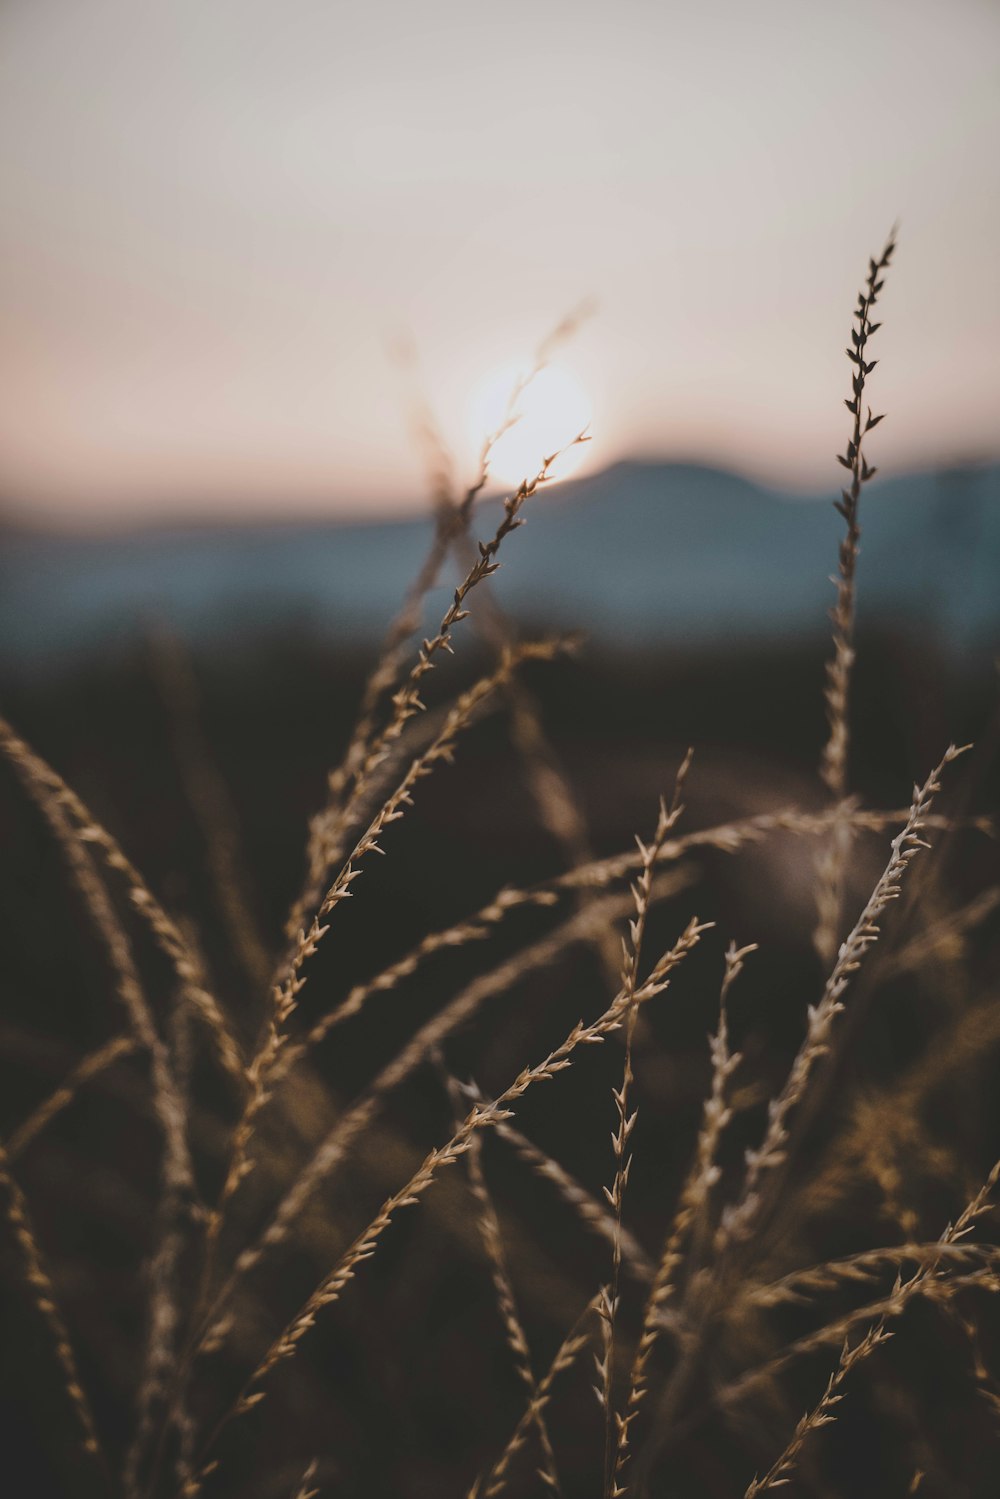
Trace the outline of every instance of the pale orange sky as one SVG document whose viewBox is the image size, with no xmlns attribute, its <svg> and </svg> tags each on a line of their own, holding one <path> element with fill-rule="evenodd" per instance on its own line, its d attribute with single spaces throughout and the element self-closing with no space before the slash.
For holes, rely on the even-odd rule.
<svg viewBox="0 0 1000 1499">
<path fill-rule="evenodd" d="M 378 511 L 422 502 L 422 480 L 407 429 L 403 382 L 388 350 L 404 334 L 419 348 L 426 393 L 463 461 L 474 447 L 469 395 L 500 368 L 525 361 L 551 324 L 588 294 L 600 308 L 563 358 L 593 406 L 592 467 L 629 455 L 673 454 L 726 462 L 789 485 L 834 486 L 847 374 L 843 350 L 864 261 L 899 216 L 901 247 L 886 293 L 873 400 L 889 413 L 874 456 L 886 468 L 1000 452 L 1000 8 L 990 0 L 755 0 L 470 3 L 368 4 L 310 0 L 8 0 L 0 13 L 0 375 L 0 497 L 38 519 L 147 519 L 170 513 Z"/>
</svg>

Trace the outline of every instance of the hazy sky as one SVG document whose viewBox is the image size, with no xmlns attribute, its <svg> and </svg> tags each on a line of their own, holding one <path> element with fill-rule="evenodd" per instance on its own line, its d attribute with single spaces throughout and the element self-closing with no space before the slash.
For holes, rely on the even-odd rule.
<svg viewBox="0 0 1000 1499">
<path fill-rule="evenodd" d="M 463 461 L 474 447 L 473 393 L 513 362 L 525 362 L 550 325 L 588 294 L 600 308 L 562 358 L 593 408 L 593 467 L 627 454 L 676 454 L 725 461 L 788 483 L 835 484 L 834 451 L 843 438 L 848 320 L 867 256 L 901 218 L 901 250 L 885 294 L 874 402 L 891 415 L 878 433 L 877 458 L 895 466 L 1000 451 L 1000 6 L 993 0 L 685 0 L 339 3 L 335 0 L 7 0 L 0 11 L 0 495 L 38 515 L 141 517 L 171 511 L 361 509 L 420 502 L 420 466 L 407 431 L 406 384 L 389 350 L 405 335 L 419 351 L 424 390 Z"/>
</svg>

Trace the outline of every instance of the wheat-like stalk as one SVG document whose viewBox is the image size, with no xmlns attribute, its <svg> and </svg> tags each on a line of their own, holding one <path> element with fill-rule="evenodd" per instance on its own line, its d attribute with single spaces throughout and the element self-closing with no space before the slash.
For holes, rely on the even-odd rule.
<svg viewBox="0 0 1000 1499">
<path fill-rule="evenodd" d="M 930 1146 L 921 1118 L 923 1101 L 944 1081 L 976 1063 L 1000 1037 L 1000 1012 L 991 996 L 962 1010 L 931 1047 L 882 1092 L 861 1097 L 854 1105 L 852 1119 L 830 1156 L 807 1187 L 807 1205 L 827 1210 L 836 1206 L 846 1190 L 856 1182 L 856 1169 L 867 1170 L 888 1190 L 887 1162 L 902 1143 L 929 1152 Z M 995 909 L 989 890 L 950 917 L 946 917 L 887 958 L 880 972 L 894 975 L 906 971 L 932 954 L 954 953 L 963 932 Z"/>
<path fill-rule="evenodd" d="M 6 1216 L 21 1255 L 25 1274 L 35 1305 L 48 1327 L 62 1376 L 62 1382 L 79 1424 L 83 1451 L 104 1466 L 104 1458 L 89 1399 L 82 1385 L 68 1330 L 58 1302 L 52 1279 L 46 1267 L 22 1190 L 11 1172 L 7 1150 L 0 1141 L 0 1185 L 6 1198 Z"/>
<path fill-rule="evenodd" d="M 840 546 L 836 601 L 831 615 L 833 623 L 833 653 L 827 668 L 825 695 L 829 732 L 820 761 L 820 774 L 835 803 L 842 806 L 848 794 L 849 700 L 854 658 L 855 598 L 856 573 L 860 542 L 859 509 L 862 487 L 877 473 L 863 455 L 864 436 L 884 419 L 865 407 L 866 381 L 878 362 L 867 358 L 867 344 L 880 325 L 871 320 L 896 243 L 893 230 L 878 260 L 871 259 L 864 289 L 859 294 L 847 355 L 853 366 L 851 394 L 844 402 L 853 419 L 851 436 L 838 461 L 850 473 L 850 483 L 835 504 L 847 527 Z M 850 846 L 850 832 L 846 822 L 838 821 L 818 861 L 818 923 L 814 940 L 821 960 L 829 964 L 835 955 L 841 916 L 843 877 Z"/>
<path fill-rule="evenodd" d="M 425 708 L 421 695 L 423 681 L 434 668 L 440 655 L 453 653 L 452 632 L 470 614 L 465 605 L 473 591 L 499 569 L 498 555 L 506 538 L 524 523 L 521 512 L 525 505 L 549 480 L 551 467 L 566 448 L 546 456 L 534 477 L 524 480 L 504 502 L 502 518 L 491 539 L 478 543 L 478 554 L 465 576 L 459 584 L 435 634 L 424 640 L 407 677 L 392 698 L 392 711 L 386 724 L 368 740 L 364 755 L 354 777 L 355 785 L 345 811 L 345 820 L 359 788 L 381 763 L 409 720 Z M 567 447 L 573 447 L 588 440 L 586 433 L 580 433 Z"/>
<path fill-rule="evenodd" d="M 465 1158 L 465 1168 L 477 1211 L 477 1222 L 489 1269 L 500 1319 L 517 1374 L 526 1390 L 533 1421 L 542 1451 L 543 1464 L 538 1474 L 549 1490 L 557 1495 L 561 1492 L 556 1459 L 544 1415 L 536 1406 L 537 1385 L 530 1348 L 519 1311 L 505 1251 L 501 1226 L 482 1164 L 482 1145 L 478 1136 L 473 1136 Z M 461 1126 L 463 1093 L 456 1081 L 445 1069 L 443 1059 L 438 1059 L 455 1115 L 454 1124 L 457 1131 Z"/>
<path fill-rule="evenodd" d="M 1000 907 L 1000 886 L 994 885 L 978 893 L 960 907 L 929 923 L 895 951 L 885 956 L 880 965 L 880 976 L 883 982 L 905 973 L 921 971 L 935 961 L 953 961 L 966 955 L 964 937 L 991 917 Z"/>
<path fill-rule="evenodd" d="M 901 832 L 892 840 L 890 858 L 862 912 L 842 946 L 819 1001 L 807 1011 L 807 1034 L 793 1063 L 784 1088 L 769 1104 L 767 1128 L 760 1149 L 747 1151 L 747 1171 L 740 1203 L 724 1215 L 718 1246 L 720 1254 L 731 1241 L 747 1237 L 760 1205 L 760 1185 L 763 1175 L 779 1167 L 785 1158 L 789 1117 L 804 1095 L 814 1068 L 827 1049 L 831 1031 L 852 978 L 880 934 L 880 922 L 889 904 L 899 896 L 902 880 L 914 856 L 928 846 L 921 835 L 926 827 L 926 818 L 946 767 L 963 752 L 952 744 L 922 787 L 915 787 L 909 815 Z"/>
<path fill-rule="evenodd" d="M 317 822 L 310 845 L 306 886 L 291 908 L 286 929 L 291 948 L 284 966 L 293 964 L 298 932 L 316 906 L 325 875 L 341 853 L 342 842 L 364 788 L 392 750 L 410 720 L 426 708 L 421 697 L 423 680 L 436 667 L 439 655 L 453 653 L 452 632 L 470 613 L 464 606 L 471 593 L 499 569 L 497 558 L 505 539 L 524 523 L 520 513 L 527 502 L 548 482 L 553 464 L 568 450 L 590 440 L 586 432 L 581 432 L 566 446 L 546 456 L 534 476 L 523 480 L 514 492 L 505 499 L 502 518 L 490 540 L 478 543 L 478 554 L 456 590 L 435 634 L 423 641 L 407 677 L 392 696 L 390 717 L 380 730 L 374 730 L 374 700 L 368 712 L 363 711 L 344 764 L 351 766 L 330 785 L 330 811 Z M 393 653 L 414 629 L 425 590 L 423 578 L 418 580 L 412 606 L 399 625 L 400 638 L 382 658 L 394 681 Z M 441 543 L 445 555 L 452 539 L 452 529 L 447 527 Z M 467 511 L 461 506 L 454 526 L 463 527 Z M 435 562 L 426 588 L 431 586 L 440 564 Z"/>
<path fill-rule="evenodd" d="M 729 1080 L 742 1059 L 729 1051 L 727 1005 L 730 990 L 741 973 L 747 956 L 757 948 L 752 944 L 739 949 L 731 942 L 726 953 L 720 997 L 718 1029 L 710 1039 L 712 1079 L 692 1164 L 679 1198 L 678 1206 L 658 1264 L 644 1311 L 642 1328 L 630 1371 L 628 1395 L 624 1412 L 620 1417 L 615 1461 L 614 1490 L 616 1497 L 625 1493 L 624 1476 L 630 1457 L 630 1433 L 648 1391 L 650 1361 L 663 1324 L 665 1307 L 672 1294 L 685 1243 L 695 1229 L 720 1174 L 715 1162 L 720 1137 L 733 1116 L 728 1097 Z"/>
<path fill-rule="evenodd" d="M 58 837 L 68 859 L 73 860 L 72 848 L 78 844 L 93 848 L 108 867 L 124 878 L 131 904 L 145 922 L 177 974 L 183 996 L 205 1023 L 224 1071 L 243 1088 L 245 1065 L 218 1003 L 208 986 L 206 977 L 177 924 L 170 917 L 112 835 L 97 820 L 57 772 L 30 748 L 5 719 L 0 718 L 0 748 L 8 757 L 33 800 L 51 823 L 56 814 L 68 830 Z"/>
<path fill-rule="evenodd" d="M 312 1459 L 307 1465 L 298 1484 L 294 1499 L 318 1499 L 320 1489 L 312 1487 L 312 1483 L 316 1476 L 318 1469 L 318 1463 L 317 1459 Z"/>
<path fill-rule="evenodd" d="M 971 1374 L 976 1392 L 990 1414 L 995 1429 L 1000 1419 L 1000 1387 L 985 1358 L 979 1328 L 973 1319 L 965 1315 L 955 1305 L 949 1307 L 954 1320 L 964 1335 L 969 1346 Z"/>
<path fill-rule="evenodd" d="M 629 1106 L 633 1080 L 632 1049 L 638 1006 L 629 999 L 626 1015 L 622 1085 L 613 1091 L 618 1125 L 612 1137 L 615 1167 L 612 1188 L 604 1191 L 614 1217 L 611 1275 L 606 1295 L 599 1307 L 603 1330 L 602 1347 L 597 1363 L 605 1424 L 604 1491 L 606 1498 L 617 1499 L 615 1476 L 617 1442 L 621 1439 L 621 1418 L 616 1410 L 614 1384 L 615 1344 L 622 1254 L 621 1237 L 624 1198 L 631 1164 L 630 1141 L 638 1113 Z M 638 986 L 643 941 L 650 909 L 654 871 L 662 848 L 683 810 L 681 796 L 693 753 L 690 748 L 678 771 L 671 805 L 661 799 L 655 832 L 649 846 L 636 837 L 641 863 L 632 890 L 634 913 L 622 948 L 621 992 L 634 997 Z"/>
<path fill-rule="evenodd" d="M 121 1058 L 133 1054 L 140 1044 L 134 1035 L 123 1034 L 114 1037 L 93 1050 L 74 1066 L 59 1086 L 49 1094 L 11 1134 L 5 1146 L 9 1160 L 14 1161 L 43 1130 L 66 1108 L 71 1104 L 81 1088 L 111 1067 Z"/>
<path fill-rule="evenodd" d="M 762 1478 L 755 1478 L 746 1489 L 743 1499 L 752 1499 L 772 1488 L 786 1484 L 796 1465 L 802 1449 L 810 1433 L 832 1422 L 835 1418 L 833 1411 L 843 1398 L 840 1387 L 855 1367 L 869 1356 L 891 1336 L 881 1322 L 868 1330 L 857 1344 L 852 1346 L 845 1340 L 837 1366 L 816 1406 L 800 1419 L 791 1438 L 780 1456 Z"/>
<path fill-rule="evenodd" d="M 594 1336 L 586 1324 L 594 1318 L 607 1295 L 607 1288 L 602 1288 L 589 1302 L 559 1346 L 546 1372 L 538 1382 L 532 1400 L 520 1419 L 501 1453 L 487 1472 L 470 1489 L 467 1499 L 494 1499 L 504 1489 L 511 1464 L 524 1445 L 529 1433 L 543 1415 L 550 1400 L 555 1380 L 570 1368 Z"/>
</svg>

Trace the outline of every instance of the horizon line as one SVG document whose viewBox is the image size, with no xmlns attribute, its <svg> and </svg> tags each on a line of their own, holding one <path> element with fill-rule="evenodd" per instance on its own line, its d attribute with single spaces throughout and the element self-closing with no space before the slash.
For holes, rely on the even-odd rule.
<svg viewBox="0 0 1000 1499">
<path fill-rule="evenodd" d="M 144 503 L 141 514 L 126 507 L 58 506 L 45 504 L 37 514 L 37 501 L 25 501 L 0 493 L 0 537 L 12 533 L 80 539 L 200 530 L 217 531 L 375 526 L 426 522 L 433 518 L 429 501 L 401 501 L 397 493 L 351 502 L 320 491 L 296 504 L 278 496 L 249 499 L 234 492 L 181 501 L 174 497 Z M 700 455 L 637 453 L 616 457 L 603 466 L 551 481 L 546 492 L 579 490 L 624 469 L 695 470 L 742 482 L 769 495 L 795 502 L 835 498 L 841 486 L 834 471 L 828 484 L 812 484 L 775 480 L 748 466 Z M 1000 450 L 947 455 L 878 471 L 884 484 L 923 478 L 967 477 L 1000 467 Z M 499 484 L 485 488 L 477 504 L 497 503 L 515 488 Z"/>
</svg>

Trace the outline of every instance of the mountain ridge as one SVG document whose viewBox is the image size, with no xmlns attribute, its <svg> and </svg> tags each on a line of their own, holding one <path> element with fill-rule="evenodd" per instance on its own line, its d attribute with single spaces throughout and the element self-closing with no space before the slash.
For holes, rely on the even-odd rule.
<svg viewBox="0 0 1000 1499">
<path fill-rule="evenodd" d="M 698 464 L 631 459 L 542 491 L 525 509 L 526 527 L 505 544 L 495 585 L 502 601 L 518 616 L 540 626 L 577 627 L 622 645 L 724 643 L 728 634 L 771 636 L 824 630 L 842 523 L 826 497 L 779 492 L 734 471 Z M 0 531 L 0 666 L 16 670 L 88 651 L 127 648 L 156 615 L 194 641 L 232 645 L 299 622 L 330 638 L 376 640 L 415 573 L 430 539 L 431 521 L 425 517 L 336 522 L 287 518 L 76 535 L 17 529 Z M 862 510 L 861 613 L 906 622 L 935 620 L 944 640 L 958 646 L 995 636 L 1000 620 L 1000 464 L 968 470 L 881 477 L 866 490 Z M 488 535 L 500 501 L 491 497 L 478 508 L 473 530 Z M 429 600 L 430 618 L 444 595 Z"/>
</svg>

